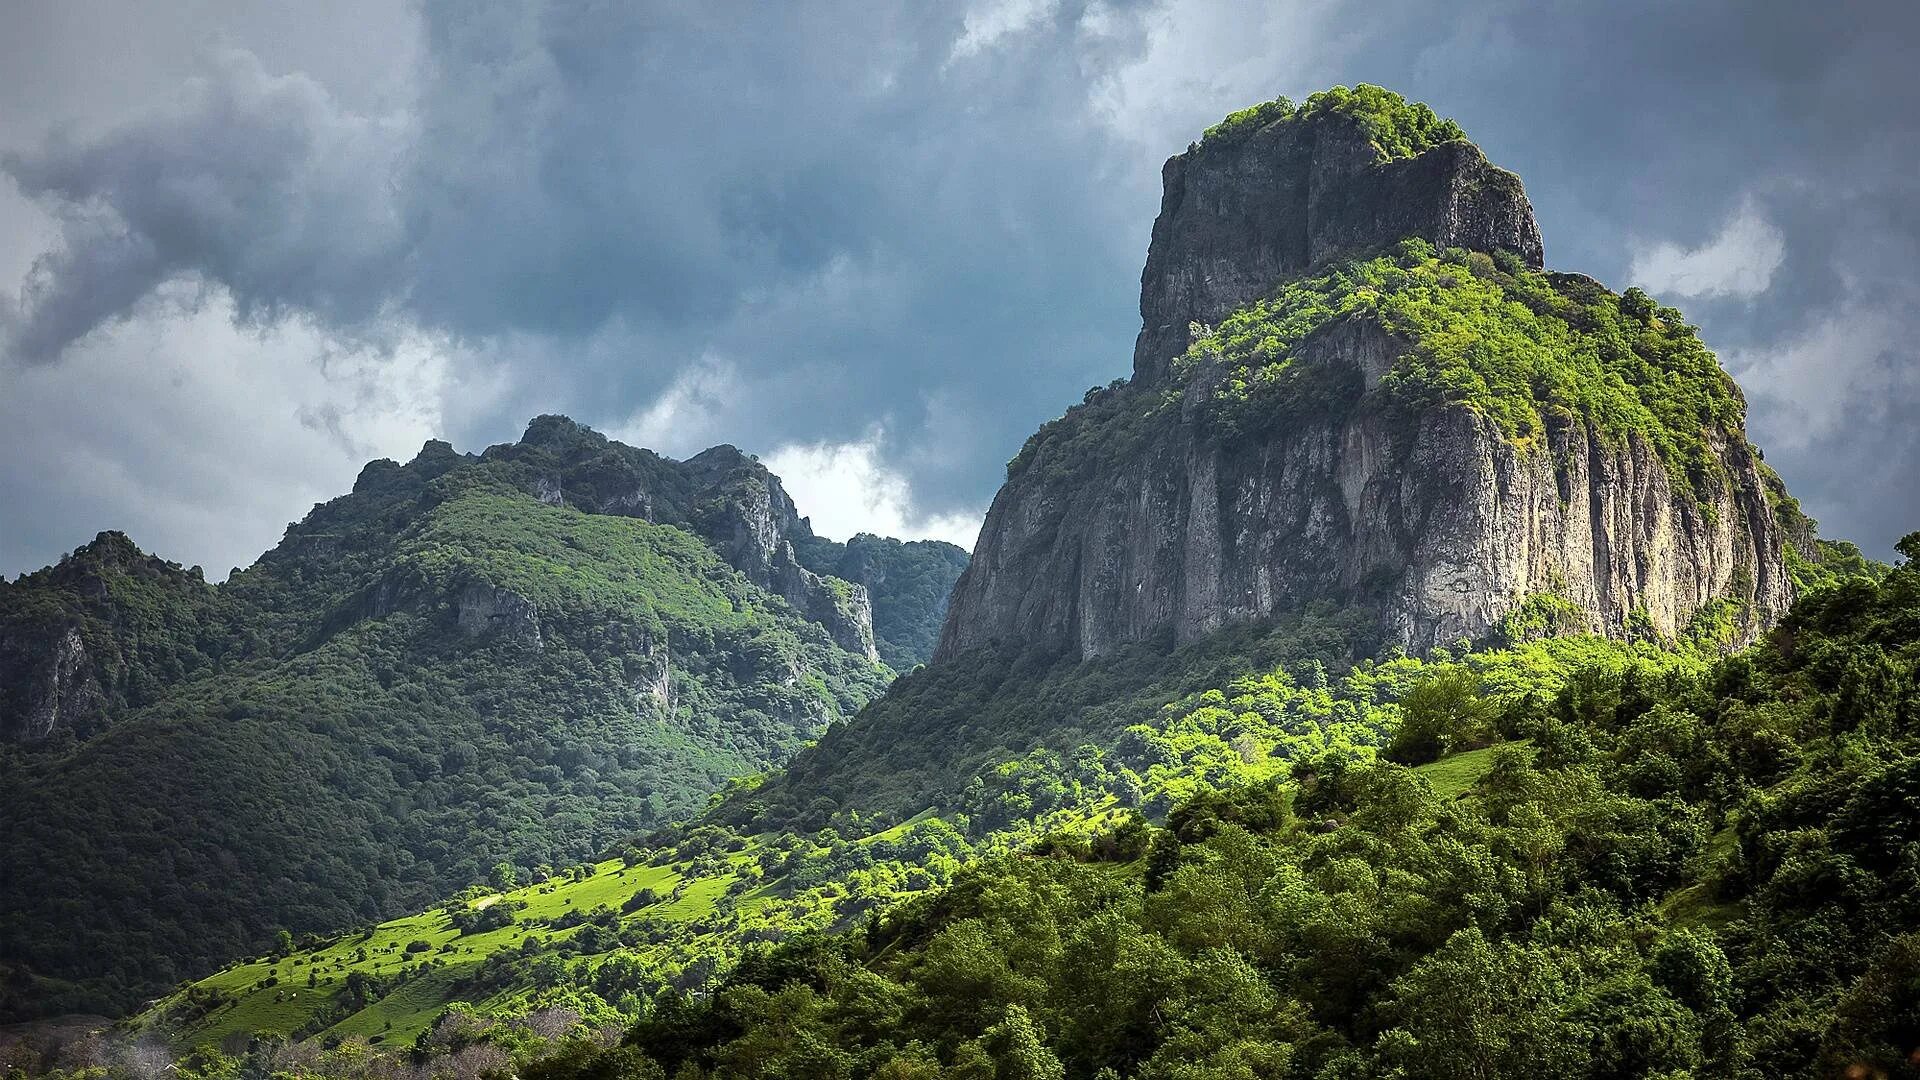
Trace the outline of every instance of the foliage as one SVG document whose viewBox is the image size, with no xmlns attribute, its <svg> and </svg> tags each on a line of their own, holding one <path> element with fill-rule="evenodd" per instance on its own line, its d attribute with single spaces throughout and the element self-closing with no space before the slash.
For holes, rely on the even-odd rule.
<svg viewBox="0 0 1920 1080">
<path fill-rule="evenodd" d="M 851 754 L 845 745 L 824 744 L 804 753 L 803 781 L 739 785 L 697 824 L 652 835 L 645 852 L 492 897 L 476 889 L 440 910 L 306 947 L 287 961 L 320 972 L 317 993 L 295 997 L 260 984 L 278 965 L 265 962 L 231 967 L 176 994 L 142 1021 L 197 1045 L 216 1043 L 237 1031 L 318 1032 L 326 1037 L 379 1034 L 389 1022 L 399 1039 L 423 1030 L 449 1002 L 470 1001 L 502 1016 L 560 1001 L 588 1016 L 637 1016 L 660 993 L 698 990 L 765 945 L 848 927 L 907 902 L 935 895 L 973 863 L 1031 851 L 1116 864 L 1149 854 L 1150 821 L 1169 820 L 1183 836 L 1257 819 L 1220 794 L 1286 777 L 1301 761 L 1368 761 L 1427 685 L 1465 681 L 1496 726 L 1533 713 L 1577 670 L 1609 671 L 1631 662 L 1654 672 L 1697 668 L 1695 658 L 1591 638 L 1566 638 L 1455 656 L 1327 664 L 1305 654 L 1339 639 L 1328 627 L 1303 623 L 1270 637 L 1255 633 L 1154 658 L 1142 652 L 1107 669 L 1043 668 L 987 677 L 1035 685 L 961 700 L 953 707 L 994 719 L 988 747 L 947 742 L 953 764 L 905 753 L 912 741 L 935 737 L 956 713 L 917 711 L 946 704 L 938 694 L 967 685 L 938 678 L 890 710 L 869 709 L 857 725 L 888 725 L 861 738 L 900 748 L 892 758 L 851 755 L 855 768 L 820 768 Z M 1115 713 L 1095 712 L 1066 740 L 1061 729 L 1068 702 L 1105 694 Z M 461 925 L 506 903 L 518 909 L 511 927 L 458 937 Z M 381 995 L 363 1004 L 345 996 L 340 980 L 356 971 L 383 981 Z M 433 945 L 433 966 L 409 968 L 390 950 L 421 939 Z M 1117 679 L 1153 673 L 1126 698 Z M 216 999 L 228 1003 L 205 1012 L 195 1003 Z"/>
<path fill-rule="evenodd" d="M 797 559 L 815 572 L 866 586 L 872 604 L 875 641 L 881 660 L 897 671 L 907 671 L 929 659 L 936 645 L 952 588 L 968 561 L 968 553 L 956 545 L 934 540 L 903 541 L 860 533 L 843 544 L 811 536 L 795 543 Z"/>
<path fill-rule="evenodd" d="M 1583 276 L 1530 271 L 1515 261 L 1456 250 L 1440 252 L 1421 239 L 1408 239 L 1392 254 L 1353 261 L 1318 276 L 1290 282 L 1200 333 L 1165 384 L 1114 383 L 1037 431 L 1008 466 L 1009 479 L 1034 469 L 1047 476 L 1088 476 L 1104 464 L 1125 459 L 1185 415 L 1207 436 L 1226 443 L 1305 426 L 1338 424 L 1362 409 L 1379 409 L 1398 419 L 1403 440 L 1413 438 L 1417 418 L 1438 407 L 1470 408 L 1522 451 L 1543 451 L 1551 426 L 1575 420 L 1616 446 L 1638 439 L 1656 454 L 1681 494 L 1694 497 L 1726 487 L 1719 446 L 1743 438 L 1744 399 L 1712 354 L 1670 308 L 1641 308 Z M 1357 322 L 1378 327 L 1398 349 L 1377 393 L 1367 393 L 1353 362 L 1309 359 L 1314 343 Z"/>
<path fill-rule="evenodd" d="M 1237 111 L 1206 130 L 1201 145 L 1203 149 L 1237 141 L 1272 123 L 1282 121 L 1305 123 L 1328 115 L 1349 118 L 1362 126 L 1382 160 L 1412 157 L 1443 142 L 1466 137 L 1456 122 L 1438 117 L 1425 103 L 1408 103 L 1400 94 L 1364 82 L 1351 89 L 1340 85 L 1311 95 L 1299 107 L 1284 97 Z"/>
<path fill-rule="evenodd" d="M 1517 643 L 1575 633 L 1583 629 L 1587 620 L 1584 612 L 1562 593 L 1554 591 L 1532 593 L 1500 620 L 1498 634 L 1503 641 Z"/>
<path fill-rule="evenodd" d="M 1554 417 L 1576 417 L 1618 444 L 1637 436 L 1653 447 L 1683 493 L 1724 483 L 1715 442 L 1740 435 L 1745 401 L 1691 328 L 1670 315 L 1636 316 L 1622 300 L 1585 278 L 1531 271 L 1459 251 L 1437 252 L 1422 240 L 1406 240 L 1395 254 L 1352 263 L 1319 277 L 1287 284 L 1271 297 L 1236 312 L 1196 342 L 1177 365 L 1185 382 L 1207 386 L 1209 421 L 1227 436 L 1319 416 L 1341 400 L 1326 366 L 1299 359 L 1300 348 L 1316 334 L 1347 320 L 1369 320 L 1407 347 L 1381 381 L 1390 407 L 1411 416 L 1444 404 L 1461 404 L 1487 417 L 1512 442 L 1524 448 L 1541 448 Z"/>
<path fill-rule="evenodd" d="M 151 703 L 177 682 L 203 674 L 247 646 L 236 606 L 207 582 L 198 567 L 186 569 L 142 553 L 124 534 L 107 531 L 57 565 L 0 584 L 0 742 L 49 738 L 64 745 L 98 733 L 120 712 Z M 59 651 L 78 645 L 78 664 L 68 677 L 83 689 L 48 702 L 38 671 L 61 665 Z M 43 723 L 52 730 L 31 730 Z"/>
<path fill-rule="evenodd" d="M 1201 795 L 1170 817 L 1141 858 L 1106 861 L 1051 844 L 1045 857 L 1000 856 L 970 868 L 948 889 L 904 904 L 853 933 L 797 939 L 741 963 L 706 999 L 657 999 L 618 1051 L 672 1073 L 712 1076 L 1519 1076 L 1911 1076 L 1920 1030 L 1920 950 L 1912 930 L 1920 916 L 1920 569 L 1903 568 L 1815 592 L 1761 645 L 1710 667 L 1629 662 L 1578 670 L 1547 698 L 1506 699 L 1498 727 L 1533 740 L 1490 747 L 1471 786 L 1443 799 L 1420 770 L 1338 751 L 1295 760 L 1288 777 Z M 593 1076 L 590 1057 L 547 1077 Z"/>
<path fill-rule="evenodd" d="M 76 603 L 62 576 L 106 581 L 117 660 L 128 708 L 94 737 L 0 746 L 0 831 L 9 837 L 9 873 L 0 876 L 0 955 L 27 978 L 51 978 L 1 1002 L 0 1010 L 107 1011 L 127 1008 L 182 978 L 267 947 L 277 927 L 304 935 L 394 916 L 486 877 L 497 862 L 521 869 L 578 863 L 632 835 L 695 812 L 730 777 L 764 770 L 879 692 L 889 673 L 831 642 L 823 630 L 749 582 L 697 536 L 673 526 L 543 505 L 489 468 L 467 466 L 427 476 L 378 473 L 367 489 L 314 512 L 272 556 L 220 588 L 125 558 L 133 573 L 103 576 L 81 559 L 3 587 L 0 608 L 13 613 Z"/>
</svg>

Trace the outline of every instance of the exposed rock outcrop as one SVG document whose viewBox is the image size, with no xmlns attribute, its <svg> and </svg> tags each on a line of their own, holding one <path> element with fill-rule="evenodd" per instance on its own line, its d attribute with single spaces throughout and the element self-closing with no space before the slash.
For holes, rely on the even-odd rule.
<svg viewBox="0 0 1920 1080">
<path fill-rule="evenodd" d="M 463 633 L 470 637 L 499 634 L 520 645 L 537 650 L 543 645 L 537 608 L 532 601 L 514 591 L 478 582 L 470 582 L 459 593 L 456 605 L 456 624 Z"/>
<path fill-rule="evenodd" d="M 1296 346 L 1287 362 L 1320 368 L 1347 405 L 1234 437 L 1212 428 L 1201 407 L 1212 387 L 1178 386 L 1169 360 L 1187 350 L 1190 322 L 1210 323 L 1337 258 L 1379 250 L 1409 236 L 1540 265 L 1541 241 L 1519 181 L 1460 139 L 1409 157 L 1387 161 L 1352 121 L 1324 115 L 1309 122 L 1284 120 L 1221 146 L 1201 145 L 1167 162 L 1165 196 L 1142 281 L 1142 325 L 1131 383 L 1110 389 L 1116 414 L 1153 415 L 1148 429 L 1094 449 L 1072 438 L 1037 443 L 1039 456 L 1016 462 L 988 514 L 972 561 L 955 588 L 936 659 L 984 646 L 1042 647 L 1092 657 L 1167 633 L 1180 642 L 1323 600 L 1377 611 L 1382 641 L 1418 650 L 1488 635 L 1531 598 L 1549 593 L 1573 604 L 1587 629 L 1612 635 L 1684 633 L 1700 611 L 1722 601 L 1743 641 L 1784 613 L 1794 591 L 1784 561 L 1789 538 L 1767 499 L 1769 476 L 1736 422 L 1705 433 L 1714 466 L 1683 491 L 1649 439 L 1599 430 L 1589 419 L 1564 411 L 1547 416 L 1543 445 L 1519 446 L 1484 412 L 1455 401 L 1412 414 L 1388 407 L 1382 380 L 1408 354 L 1411 344 L 1366 318 L 1336 319 Z M 1152 412 L 1168 386 L 1184 394 L 1179 407 Z"/>
<path fill-rule="evenodd" d="M 1142 326 L 1134 354 L 1135 378 L 1161 378 L 1170 359 L 1187 349 L 1191 323 L 1212 324 L 1270 290 L 1277 283 L 1341 258 L 1384 247 L 1409 236 L 1424 238 L 1441 247 L 1512 251 L 1529 267 L 1542 266 L 1542 238 L 1519 178 L 1492 164 L 1474 144 L 1456 139 L 1409 158 L 1383 159 L 1357 120 L 1329 113 L 1306 121 L 1279 121 L 1239 139 L 1210 141 L 1168 160 L 1163 168 L 1163 198 L 1142 277 Z"/>
<path fill-rule="evenodd" d="M 103 723 L 110 703 L 76 624 L 67 626 L 47 640 L 29 640 L 11 635 L 0 636 L 0 666 L 16 684 L 7 688 L 8 708 L 0 714 L 0 741 L 38 741 L 62 730 L 85 730 Z"/>
<path fill-rule="evenodd" d="M 1431 409 L 1410 432 L 1363 407 L 1354 416 L 1287 430 L 1255 446 L 1223 446 L 1191 415 L 1161 431 L 1144 449 L 1091 485 L 1048 483 L 1037 468 L 1003 486 L 990 511 L 972 563 L 955 590 L 939 656 L 1004 641 L 1066 646 L 1089 658 L 1170 629 L 1179 642 L 1322 600 L 1377 607 L 1386 638 L 1417 650 L 1482 636 L 1535 593 L 1557 593 L 1585 612 L 1587 629 L 1623 637 L 1637 620 L 1670 637 L 1682 632 L 1699 609 L 1724 597 L 1744 603 L 1752 628 L 1770 624 L 1793 599 L 1782 556 L 1787 537 L 1773 519 L 1758 462 L 1743 439 L 1728 439 L 1719 446 L 1731 482 L 1695 502 L 1680 496 L 1653 448 L 1641 439 L 1611 446 L 1584 423 L 1568 419 L 1551 429 L 1545 451 L 1518 449 L 1485 417 L 1463 405 Z M 1376 327 L 1346 325 L 1310 351 L 1317 363 L 1352 364 L 1372 394 L 1395 343 Z"/>
</svg>

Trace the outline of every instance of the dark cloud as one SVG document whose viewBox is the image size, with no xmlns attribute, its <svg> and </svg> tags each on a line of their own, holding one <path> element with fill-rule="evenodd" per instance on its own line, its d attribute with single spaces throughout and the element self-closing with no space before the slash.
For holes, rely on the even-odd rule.
<svg viewBox="0 0 1920 1080">
<path fill-rule="evenodd" d="M 1879 552 L 1920 520 L 1919 445 L 1891 434 L 1917 429 L 1915 254 L 1920 254 L 1920 92 L 1906 70 L 1920 30 L 1913 4 L 1541 4 L 1528 1 L 1132 4 L 998 0 L 970 7 L 915 4 L 637 6 L 534 0 L 481 7 L 427 0 L 402 62 L 413 74 L 403 99 L 361 97 L 229 48 L 183 94 L 86 136 L 12 140 L 3 168 L 58 224 L 8 318 L 14 363 L 51 361 L 100 326 L 149 317 L 156 289 L 183 280 L 223 294 L 252 326 L 295 318 L 363 348 L 424 333 L 490 389 L 447 392 L 440 422 L 467 445 L 507 436 L 530 412 L 557 409 L 663 441 L 721 438 L 765 450 L 792 443 L 860 443 L 906 474 L 924 512 L 980 508 L 1030 428 L 1128 367 L 1140 260 L 1158 197 L 1158 164 L 1219 115 L 1250 101 L 1339 82 L 1378 81 L 1435 104 L 1529 183 L 1553 263 L 1618 284 L 1693 252 L 1665 281 L 1750 389 L 1756 436 L 1830 533 L 1857 536 Z M 1776 266 L 1760 275 L 1746 255 L 1756 236 L 1777 238 Z M 1698 273 L 1742 270 L 1727 288 L 1700 288 Z M 324 402 L 288 404 L 288 416 L 335 416 Z"/>
<path fill-rule="evenodd" d="M 365 327 L 388 304 L 404 300 L 405 232 L 389 193 L 405 133 L 403 122 L 343 114 L 325 89 L 302 75 L 270 76 L 249 53 L 228 51 L 171 106 L 85 142 L 57 136 L 31 152 L 9 151 L 0 162 L 22 192 L 56 211 L 61 245 L 39 258 L 24 285 L 11 345 L 16 358 L 30 363 L 53 359 L 95 326 L 125 317 L 164 283 L 191 275 L 228 290 L 242 319 L 265 321 L 300 312 L 343 330 Z"/>
</svg>

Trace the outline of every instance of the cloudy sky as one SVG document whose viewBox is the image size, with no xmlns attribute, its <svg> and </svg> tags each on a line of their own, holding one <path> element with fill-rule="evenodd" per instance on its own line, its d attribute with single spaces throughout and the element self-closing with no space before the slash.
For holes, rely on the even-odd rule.
<svg viewBox="0 0 1920 1080">
<path fill-rule="evenodd" d="M 1688 311 L 1749 393 L 1752 433 L 1827 533 L 1883 554 L 1920 516 L 1920 120 L 1920 6 L 1905 0 L 1564 3 L 1535 0 L 1103 0 L 770 4 L 542 2 L 8 0 L 0 43 L 0 574 L 39 567 L 108 527 L 217 577 L 274 543 L 287 523 L 349 486 L 362 463 L 443 435 L 465 450 L 515 438 L 531 415 L 558 411 L 677 457 L 725 440 L 764 456 L 827 536 L 862 529 L 969 541 L 1006 463 L 1032 428 L 1127 369 L 1160 163 L 1226 112 L 1259 100 L 1367 80 L 1430 102 L 1527 183 L 1554 266 L 1646 288 Z"/>
</svg>

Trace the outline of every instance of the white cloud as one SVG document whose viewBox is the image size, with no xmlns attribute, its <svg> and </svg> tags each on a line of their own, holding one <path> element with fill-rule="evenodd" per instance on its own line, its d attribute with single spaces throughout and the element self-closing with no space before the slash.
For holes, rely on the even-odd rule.
<svg viewBox="0 0 1920 1080">
<path fill-rule="evenodd" d="M 1357 15 L 1348 9 L 1352 0 L 1305 0 L 1281 5 L 1255 0 L 1171 0 L 1146 17 L 1144 47 L 1129 61 L 1101 74 L 1090 89 L 1094 114 L 1114 132 L 1154 152 L 1174 152 L 1230 112 L 1285 94 L 1300 96 L 1335 80 L 1361 38 L 1349 29 Z M 1104 12 L 1082 23 L 1083 31 L 1096 34 L 1111 16 Z M 1157 177 L 1157 158 L 1148 152 L 1147 163 Z"/>
<path fill-rule="evenodd" d="M 1888 420 L 1888 410 L 1898 403 L 1912 401 L 1920 392 L 1910 366 L 1900 354 L 1906 338 L 1905 327 L 1893 312 L 1855 297 L 1789 340 L 1768 348 L 1726 351 L 1723 361 L 1752 401 L 1754 427 L 1767 446 L 1798 450 L 1846 431 L 1865 432 Z"/>
<path fill-rule="evenodd" d="M 401 332 L 391 349 L 343 348 L 301 320 L 288 320 L 258 331 L 236 326 L 231 298 L 216 289 L 191 306 L 172 296 L 135 321 L 109 325 L 72 346 L 62 364 L 0 367 L 0 424 L 8 451 L 0 457 L 0 572 L 17 573 L 49 563 L 104 529 L 124 530 L 146 549 L 185 564 L 200 564 L 217 580 L 232 566 L 249 564 L 312 504 L 346 492 L 366 460 L 385 455 L 405 460 L 446 425 L 443 404 L 456 387 L 469 401 L 485 388 L 456 375 L 450 350 L 438 340 Z"/>
<path fill-rule="evenodd" d="M 965 16 L 962 36 L 954 42 L 948 63 L 988 50 L 1005 39 L 1030 29 L 1052 14 L 1057 5 L 1057 0 L 985 0 L 969 9 Z"/>
<path fill-rule="evenodd" d="M 1629 273 L 1630 281 L 1658 295 L 1690 298 L 1753 297 L 1765 292 L 1785 256 L 1785 238 L 1749 196 L 1713 238 L 1701 246 L 1689 249 L 1667 241 L 1648 246 L 1636 245 Z"/>
<path fill-rule="evenodd" d="M 719 442 L 729 441 L 727 418 L 741 399 L 744 388 L 735 367 L 725 359 L 710 354 L 681 371 L 661 395 L 610 431 L 610 438 L 672 456 L 686 456 Z"/>
<path fill-rule="evenodd" d="M 910 485 L 902 474 L 886 466 L 879 457 L 880 432 L 876 430 L 863 440 L 835 443 L 790 444 L 763 458 L 764 465 L 780 477 L 802 513 L 808 515 L 817 534 L 841 540 L 861 531 L 904 539 L 941 539 L 972 550 L 984 514 L 926 514 L 917 509 Z"/>
</svg>

